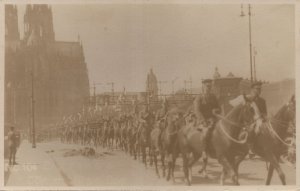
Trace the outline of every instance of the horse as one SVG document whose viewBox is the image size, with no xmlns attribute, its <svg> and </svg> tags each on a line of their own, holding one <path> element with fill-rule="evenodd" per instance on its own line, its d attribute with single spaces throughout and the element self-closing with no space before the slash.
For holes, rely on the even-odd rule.
<svg viewBox="0 0 300 191">
<path fill-rule="evenodd" d="M 220 120 L 216 123 L 215 127 L 212 131 L 208 143 L 207 151 L 209 155 L 213 158 L 217 158 L 218 162 L 222 165 L 222 169 L 220 181 L 220 184 L 223 185 L 227 174 L 230 176 L 232 181 L 234 185 L 239 185 L 238 176 L 238 172 L 239 166 L 241 162 L 245 157 L 248 153 L 249 149 L 248 148 L 247 141 L 250 127 L 256 122 L 255 120 L 258 115 L 258 108 L 256 104 L 244 95 L 237 98 L 240 100 L 229 112 L 225 117 L 223 117 L 215 113 Z"/>
<path fill-rule="evenodd" d="M 183 162 L 183 168 L 185 179 L 185 181 L 187 185 L 191 185 L 192 178 L 191 169 L 191 168 L 195 162 L 197 162 L 202 155 L 205 150 L 206 140 L 208 129 L 204 127 L 201 123 L 197 123 L 197 121 L 196 120 L 188 122 L 186 121 L 182 123 L 183 127 L 181 127 L 178 131 L 177 135 L 178 149 L 181 154 Z M 189 162 L 189 157 L 191 153 L 193 156 L 193 160 Z M 205 175 L 206 177 L 206 172 L 204 169 Z"/>
<path fill-rule="evenodd" d="M 142 156 L 142 161 L 144 164 L 146 168 L 147 166 L 147 148 L 150 148 L 150 140 L 151 126 L 145 121 L 141 121 L 139 124 L 138 137 L 137 136 L 138 146 L 139 150 Z"/>
<path fill-rule="evenodd" d="M 161 157 L 162 162 L 163 164 L 166 156 L 168 166 L 167 169 L 168 169 L 168 173 L 166 178 L 168 182 L 169 181 L 172 175 L 173 182 L 175 182 L 174 173 L 176 159 L 178 155 L 179 152 L 177 148 L 177 134 L 179 129 L 184 121 L 184 116 L 183 118 L 184 110 L 175 107 L 175 108 L 170 109 L 167 113 L 165 119 L 166 119 L 165 124 L 166 122 L 165 127 L 162 132 L 161 135 L 161 145 L 163 153 L 161 155 L 165 157 Z M 165 165 L 163 165 L 163 177 L 165 174 Z"/>
<path fill-rule="evenodd" d="M 292 96 L 288 103 L 283 105 L 275 115 L 271 118 L 266 120 L 261 126 L 258 133 L 253 138 L 253 149 L 252 149 L 254 153 L 260 156 L 270 163 L 267 177 L 266 181 L 266 185 L 270 185 L 273 174 L 274 168 L 278 174 L 282 184 L 284 185 L 286 184 L 285 175 L 281 168 L 279 163 L 279 159 L 285 149 L 289 146 L 284 140 L 286 137 L 288 127 L 290 123 L 295 123 L 296 103 L 295 98 L 296 97 Z"/>
<path fill-rule="evenodd" d="M 157 162 L 158 164 L 157 157 L 159 153 L 160 155 L 163 169 L 165 169 L 165 164 L 164 159 L 165 161 L 165 156 L 161 146 L 160 143 L 161 136 L 161 132 L 164 128 L 165 122 L 164 120 L 160 120 L 155 123 L 154 127 L 151 132 L 150 137 L 150 153 L 151 161 L 154 161 L 155 168 L 157 176 L 160 177 L 159 171 Z M 165 175 L 165 173 L 163 173 L 163 178 Z"/>
</svg>

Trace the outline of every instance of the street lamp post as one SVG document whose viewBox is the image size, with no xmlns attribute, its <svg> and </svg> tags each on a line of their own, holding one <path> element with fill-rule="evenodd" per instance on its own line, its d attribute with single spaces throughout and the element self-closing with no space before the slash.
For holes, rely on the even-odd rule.
<svg viewBox="0 0 300 191">
<path fill-rule="evenodd" d="M 103 85 L 103 83 L 97 83 L 93 82 L 93 88 L 92 86 L 93 90 L 94 104 L 95 109 L 97 104 L 96 91 L 96 85 Z"/>
<path fill-rule="evenodd" d="M 107 85 L 111 85 L 111 89 L 113 101 L 113 104 L 115 102 L 114 99 L 115 101 L 114 96 L 114 82 L 108 82 Z"/>
<path fill-rule="evenodd" d="M 159 94 L 162 95 L 162 87 L 161 87 L 163 83 L 167 83 L 167 81 L 160 81 L 158 82 L 159 84 Z"/>
<path fill-rule="evenodd" d="M 257 52 L 254 46 L 254 54 L 253 59 L 254 73 L 254 81 L 257 81 L 256 72 L 256 58 Z"/>
<path fill-rule="evenodd" d="M 253 59 L 252 54 L 252 35 L 251 16 L 252 16 L 251 11 L 251 6 L 252 5 L 248 4 L 248 8 L 249 24 L 249 39 L 250 55 L 250 78 L 252 83 L 253 81 L 253 72 L 252 57 Z M 243 5 L 241 5 L 241 15 L 240 15 L 241 17 L 245 16 L 244 12 L 243 11 Z"/>
<path fill-rule="evenodd" d="M 32 148 L 36 148 L 35 131 L 35 107 L 34 90 L 34 69 L 32 66 L 31 77 L 31 110 L 32 114 L 31 117 L 32 131 L 31 129 L 32 137 Z"/>
<path fill-rule="evenodd" d="M 171 81 L 172 85 L 172 94 L 174 95 L 175 94 L 174 87 L 175 81 L 179 78 L 177 77 L 175 78 Z"/>
<path fill-rule="evenodd" d="M 191 79 L 189 80 L 184 80 L 184 92 L 187 93 L 187 84 L 190 84 L 190 94 L 191 92 L 192 87 L 191 89 L 192 86 L 192 80 Z"/>
</svg>

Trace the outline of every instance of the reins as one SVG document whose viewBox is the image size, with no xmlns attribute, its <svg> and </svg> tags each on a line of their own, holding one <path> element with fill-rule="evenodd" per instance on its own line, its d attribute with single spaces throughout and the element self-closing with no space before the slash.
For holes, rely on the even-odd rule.
<svg viewBox="0 0 300 191">
<path fill-rule="evenodd" d="M 224 130 L 224 126 L 223 121 L 227 121 L 225 122 L 229 123 L 234 126 L 239 127 L 240 127 L 240 125 L 225 118 L 225 117 L 214 112 L 212 113 L 217 117 L 221 119 L 220 122 L 220 128 L 222 131 L 226 136 L 228 138 L 232 141 L 238 144 L 245 144 L 247 141 L 248 136 L 248 132 L 246 131 L 245 130 L 246 134 L 246 135 L 244 139 L 242 140 L 238 140 L 229 135 L 225 129 Z M 251 126 L 256 123 L 256 120 L 252 123 L 241 127 L 241 129 L 245 129 L 247 127 Z"/>
<path fill-rule="evenodd" d="M 220 128 L 222 131 L 226 136 L 228 138 L 232 141 L 238 144 L 245 144 L 247 141 L 248 136 L 248 132 L 246 132 L 246 135 L 244 139 L 242 140 L 238 140 L 230 136 L 224 128 L 222 121 L 220 121 Z"/>
<path fill-rule="evenodd" d="M 269 130 L 270 131 L 271 131 L 280 142 L 288 147 L 293 147 L 293 144 L 289 144 L 284 141 L 277 133 L 274 129 L 270 121 L 267 122 L 267 126 Z"/>
</svg>

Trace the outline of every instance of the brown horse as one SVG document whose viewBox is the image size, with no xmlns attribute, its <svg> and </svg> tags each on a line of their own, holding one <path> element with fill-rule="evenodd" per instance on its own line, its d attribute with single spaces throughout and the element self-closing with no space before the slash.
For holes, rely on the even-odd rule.
<svg viewBox="0 0 300 191">
<path fill-rule="evenodd" d="M 248 131 L 252 125 L 255 123 L 254 119 L 258 114 L 258 109 L 255 103 L 248 100 L 245 96 L 241 96 L 242 100 L 239 104 L 234 107 L 225 117 L 219 116 L 220 120 L 217 123 L 211 135 L 208 146 L 207 151 L 210 156 L 218 159 L 218 162 L 222 165 L 223 169 L 221 175 L 220 183 L 223 185 L 227 174 L 229 175 L 235 185 L 239 185 L 238 178 L 238 169 L 241 162 L 244 159 L 248 152 L 248 145 L 246 144 L 248 135 Z"/>
<path fill-rule="evenodd" d="M 276 170 L 283 185 L 287 184 L 286 183 L 285 176 L 279 164 L 279 159 L 288 145 L 284 140 L 286 137 L 288 127 L 291 123 L 295 123 L 296 103 L 295 98 L 293 95 L 289 102 L 281 107 L 275 116 L 263 123 L 258 133 L 254 136 L 254 140 L 253 151 L 258 155 L 262 157 L 267 161 L 271 163 L 270 164 L 266 181 L 266 185 L 270 185 L 274 169 Z"/>
<path fill-rule="evenodd" d="M 208 129 L 204 127 L 200 123 L 196 123 L 196 121 L 194 121 L 184 124 L 184 125 L 178 132 L 178 148 L 181 154 L 183 162 L 183 169 L 185 177 L 186 184 L 190 186 L 192 179 L 191 168 L 195 162 L 197 162 L 202 155 L 202 154 L 205 150 L 205 142 Z M 189 157 L 192 152 L 193 159 L 189 162 Z"/>
<path fill-rule="evenodd" d="M 138 124 L 140 125 L 139 128 L 137 135 L 138 136 L 137 139 L 138 149 L 140 153 L 142 156 L 142 161 L 147 168 L 147 148 L 151 149 L 150 148 L 150 136 L 152 128 L 146 121 L 142 121 Z"/>
<path fill-rule="evenodd" d="M 173 108 L 167 113 L 166 118 L 166 123 L 161 135 L 161 145 L 164 157 L 163 156 L 163 161 L 166 156 L 168 167 L 168 173 L 166 179 L 169 181 L 172 175 L 172 179 L 174 183 L 175 181 L 174 176 L 174 172 L 176 159 L 179 153 L 177 145 L 178 144 L 177 139 L 177 134 L 179 130 L 183 125 L 185 123 L 184 118 L 183 116 L 185 111 L 181 109 L 177 108 Z M 165 169 L 163 164 L 163 174 L 165 174 Z"/>
<path fill-rule="evenodd" d="M 158 163 L 157 158 L 159 154 L 160 156 L 163 169 L 165 169 L 165 157 L 164 153 L 160 144 L 161 138 L 161 132 L 164 128 L 165 122 L 164 120 L 160 120 L 155 123 L 154 127 L 151 132 L 151 140 L 150 153 L 151 161 L 154 161 L 155 168 L 157 176 L 160 177 L 159 171 L 158 168 Z M 165 170 L 163 173 L 163 178 L 165 175 Z"/>
</svg>

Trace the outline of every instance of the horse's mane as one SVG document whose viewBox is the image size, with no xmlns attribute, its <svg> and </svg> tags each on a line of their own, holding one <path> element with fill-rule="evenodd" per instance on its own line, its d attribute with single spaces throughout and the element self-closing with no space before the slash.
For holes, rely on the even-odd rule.
<svg viewBox="0 0 300 191">
<path fill-rule="evenodd" d="M 275 119 L 277 119 L 281 118 L 286 110 L 287 106 L 286 104 L 282 106 L 279 110 L 274 116 Z"/>
<path fill-rule="evenodd" d="M 237 117 L 237 113 L 238 115 L 243 105 L 241 104 L 238 105 L 234 107 L 227 113 L 225 117 L 228 119 L 233 119 L 231 118 Z"/>
</svg>

